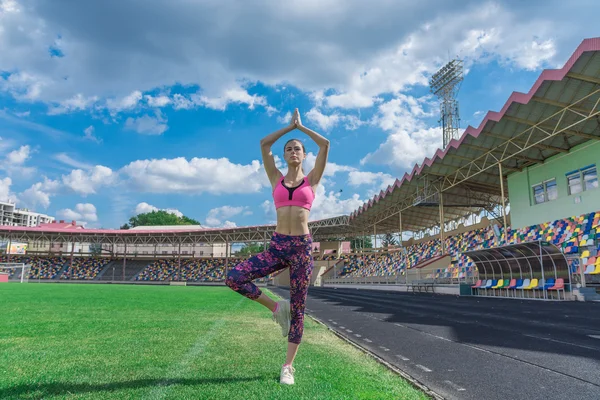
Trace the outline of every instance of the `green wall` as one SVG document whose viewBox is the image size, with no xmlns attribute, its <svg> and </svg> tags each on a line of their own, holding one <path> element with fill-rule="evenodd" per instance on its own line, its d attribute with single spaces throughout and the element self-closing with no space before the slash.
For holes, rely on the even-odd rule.
<svg viewBox="0 0 600 400">
<path fill-rule="evenodd" d="M 514 229 L 583 214 L 600 210 L 600 188 L 596 188 L 573 195 L 568 195 L 567 173 L 595 163 L 600 176 L 600 141 L 590 141 L 574 148 L 568 153 L 558 155 L 549 159 L 543 164 L 539 164 L 508 176 L 508 194 L 510 202 L 511 226 Z M 539 204 L 534 203 L 532 188 L 533 185 L 552 178 L 556 178 L 558 193 L 558 198 L 552 201 Z"/>
</svg>

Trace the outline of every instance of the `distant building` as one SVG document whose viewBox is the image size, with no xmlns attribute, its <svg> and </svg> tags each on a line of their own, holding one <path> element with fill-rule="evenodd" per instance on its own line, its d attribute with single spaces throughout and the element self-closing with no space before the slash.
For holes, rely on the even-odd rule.
<svg viewBox="0 0 600 400">
<path fill-rule="evenodd" d="M 12 226 L 35 227 L 55 221 L 55 218 L 47 215 L 30 211 L 26 209 L 17 209 L 15 203 L 0 201 L 0 225 Z"/>
</svg>

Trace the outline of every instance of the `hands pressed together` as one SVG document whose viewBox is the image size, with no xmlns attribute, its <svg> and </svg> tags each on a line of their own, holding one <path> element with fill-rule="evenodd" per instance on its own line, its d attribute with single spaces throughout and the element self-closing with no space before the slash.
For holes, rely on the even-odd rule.
<svg viewBox="0 0 600 400">
<path fill-rule="evenodd" d="M 303 126 L 301 121 L 300 114 L 298 108 L 296 108 L 294 112 L 290 123 L 290 127 L 295 128 L 299 128 Z"/>
</svg>

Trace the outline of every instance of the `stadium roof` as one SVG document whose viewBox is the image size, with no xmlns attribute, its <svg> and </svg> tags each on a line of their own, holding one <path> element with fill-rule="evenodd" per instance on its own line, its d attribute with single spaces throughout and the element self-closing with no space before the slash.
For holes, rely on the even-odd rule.
<svg viewBox="0 0 600 400">
<path fill-rule="evenodd" d="M 139 228 L 126 230 L 108 229 L 89 229 L 76 225 L 74 220 L 72 223 L 54 223 L 33 227 L 0 226 L 0 236 L 8 238 L 14 242 L 23 241 L 44 241 L 65 242 L 76 241 L 80 242 L 117 244 L 121 243 L 145 245 L 150 244 L 185 244 L 200 243 L 247 242 L 269 240 L 275 228 L 275 225 L 269 225 L 227 228 L 207 228 L 195 226 L 180 227 L 176 229 L 169 227 L 150 227 L 150 229 Z M 319 240 L 327 238 L 341 238 L 352 233 L 348 223 L 348 216 L 342 216 L 315 221 L 312 221 L 308 224 L 314 239 Z"/>
<path fill-rule="evenodd" d="M 528 93 L 513 93 L 499 112 L 488 112 L 478 128 L 469 126 L 458 140 L 452 140 L 444 150 L 440 150 L 372 199 L 350 215 L 350 224 L 371 231 L 375 225 L 378 233 L 399 232 L 400 211 L 403 229 L 416 231 L 440 225 L 439 193 L 443 193 L 444 221 L 456 219 L 484 209 L 490 210 L 501 203 L 500 176 L 499 169 L 501 164 L 505 200 L 507 196 L 506 176 L 559 154 L 566 153 L 572 148 L 587 141 L 600 139 L 600 38 L 585 39 L 561 69 L 543 71 Z"/>
</svg>

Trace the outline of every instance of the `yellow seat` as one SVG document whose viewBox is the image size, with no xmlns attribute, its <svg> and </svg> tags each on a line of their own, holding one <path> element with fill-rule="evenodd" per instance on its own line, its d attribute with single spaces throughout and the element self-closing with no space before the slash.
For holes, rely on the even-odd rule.
<svg viewBox="0 0 600 400">
<path fill-rule="evenodd" d="M 525 289 L 530 290 L 538 286 L 539 283 L 537 278 L 533 278 L 535 279 L 532 279 L 529 286 L 523 289 Z"/>
<path fill-rule="evenodd" d="M 504 280 L 503 279 L 499 279 L 497 285 L 494 286 L 490 289 L 497 289 L 502 287 L 504 282 Z"/>
</svg>

